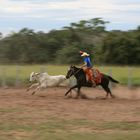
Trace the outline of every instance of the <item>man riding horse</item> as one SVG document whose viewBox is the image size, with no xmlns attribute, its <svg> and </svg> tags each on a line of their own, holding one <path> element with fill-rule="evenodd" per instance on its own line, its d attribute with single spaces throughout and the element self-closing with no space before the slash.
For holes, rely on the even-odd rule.
<svg viewBox="0 0 140 140">
<path fill-rule="evenodd" d="M 87 81 L 90 81 L 91 82 L 93 87 L 97 86 L 96 85 L 96 82 L 101 82 L 100 74 L 98 70 L 93 69 L 93 64 L 92 66 L 91 60 L 88 53 L 81 51 L 79 52 L 82 57 L 84 57 L 84 63 L 81 67 L 84 71 L 86 74 Z"/>
<path fill-rule="evenodd" d="M 76 82 L 74 86 L 70 87 L 70 88 L 65 94 L 66 97 L 67 95 L 71 90 L 76 88 L 78 89 L 77 92 L 77 97 L 81 96 L 80 95 L 80 91 L 81 87 L 91 87 L 101 85 L 106 92 L 106 99 L 110 93 L 110 95 L 113 99 L 114 98 L 114 94 L 113 96 L 109 87 L 109 83 L 110 81 L 115 83 L 119 83 L 118 81 L 114 79 L 110 76 L 103 73 L 100 73 L 98 69 L 92 68 L 92 64 L 88 53 L 80 51 L 80 54 L 83 58 L 84 56 L 84 64 L 80 67 L 82 68 L 78 68 L 74 66 L 70 66 L 70 67 L 66 75 L 67 80 L 68 79 L 72 76 L 75 76 L 76 80 Z"/>
</svg>

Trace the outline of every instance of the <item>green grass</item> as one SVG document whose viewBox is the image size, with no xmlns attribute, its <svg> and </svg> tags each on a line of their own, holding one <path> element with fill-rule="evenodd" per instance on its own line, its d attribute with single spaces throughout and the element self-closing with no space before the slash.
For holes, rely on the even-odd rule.
<svg viewBox="0 0 140 140">
<path fill-rule="evenodd" d="M 39 72 L 46 71 L 51 75 L 66 74 L 67 70 L 67 66 L 50 65 L 22 65 L 18 66 L 14 65 L 0 65 L 0 85 L 5 85 L 5 84 L 9 86 L 14 86 L 18 82 L 19 84 L 24 86 L 24 85 L 28 84 L 29 77 L 30 73 L 34 71 L 35 72 Z"/>
<path fill-rule="evenodd" d="M 19 112 L 23 110 L 20 108 L 0 108 L 0 114 L 6 113 L 10 113 Z"/>
<path fill-rule="evenodd" d="M 110 74 L 111 72 L 111 74 L 115 79 L 119 80 L 121 84 L 128 84 L 128 81 L 131 77 L 131 81 L 133 85 L 140 85 L 140 67 L 120 66 L 107 66 L 103 67 L 99 67 L 100 70 L 104 73 Z"/>
<path fill-rule="evenodd" d="M 23 107 L 9 107 L 11 106 L 4 108 L 0 107 L 0 140 L 139 140 L 140 136 L 140 122 L 115 121 L 108 122 L 100 121 L 100 122 L 92 120 L 80 119 L 65 119 L 46 117 L 46 119 L 39 119 L 38 117 L 34 117 L 35 114 L 38 113 L 31 110 L 31 113 L 36 113 L 32 115 L 26 116 L 26 111 L 30 112 L 27 108 L 23 109 Z"/>
<path fill-rule="evenodd" d="M 62 120 L 54 119 L 52 120 L 47 120 L 46 122 L 38 123 L 30 122 L 30 123 L 25 121 L 19 123 L 15 121 L 11 121 L 3 122 L 0 123 L 0 139 L 3 140 L 9 139 L 12 140 L 19 140 L 17 139 L 23 140 L 27 139 L 32 140 L 48 140 L 46 139 L 59 140 L 87 140 L 126 140 L 124 139 L 131 140 L 139 140 L 140 136 L 140 123 L 131 122 L 133 123 L 125 122 L 104 122 L 100 123 L 89 120 Z"/>
<path fill-rule="evenodd" d="M 38 72 L 42 71 L 46 71 L 51 75 L 55 75 L 62 74 L 66 75 L 67 71 L 67 70 L 69 66 L 57 65 L 22 65 L 18 66 L 14 65 L 0 65 L 0 85 L 5 84 L 13 86 L 14 84 L 13 80 L 14 81 L 18 81 L 21 85 L 24 85 L 28 83 L 28 79 L 31 72 L 33 71 Z M 122 84 L 128 84 L 128 79 L 131 78 L 131 81 L 132 85 L 140 85 L 140 67 L 135 67 L 123 66 L 125 67 L 119 66 L 95 66 L 102 72 L 108 74 L 110 74 Z"/>
</svg>

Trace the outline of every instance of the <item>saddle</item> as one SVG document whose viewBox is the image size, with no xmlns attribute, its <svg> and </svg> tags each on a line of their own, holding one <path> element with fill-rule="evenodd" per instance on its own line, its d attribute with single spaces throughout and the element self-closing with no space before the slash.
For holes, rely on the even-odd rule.
<svg viewBox="0 0 140 140">
<path fill-rule="evenodd" d="M 95 80 L 96 84 L 102 83 L 101 82 L 102 75 L 98 69 L 93 69 L 93 77 Z"/>
<path fill-rule="evenodd" d="M 87 81 L 90 81 L 94 80 L 96 84 L 100 84 L 101 82 L 102 75 L 98 69 L 94 68 L 89 68 L 91 69 L 88 68 L 83 71 L 85 72 Z"/>
</svg>

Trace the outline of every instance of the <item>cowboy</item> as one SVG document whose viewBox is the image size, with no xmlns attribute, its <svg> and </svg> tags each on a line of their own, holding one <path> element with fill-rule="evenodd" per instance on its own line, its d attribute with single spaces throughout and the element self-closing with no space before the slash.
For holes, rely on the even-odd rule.
<svg viewBox="0 0 140 140">
<path fill-rule="evenodd" d="M 93 65 L 92 64 L 88 53 L 81 51 L 79 52 L 82 57 L 84 57 L 84 64 L 80 67 L 83 68 L 84 72 L 85 70 L 87 81 L 88 81 L 92 82 L 92 86 L 95 87 L 96 85 L 96 84 L 93 77 L 93 68 L 92 70 Z"/>
</svg>

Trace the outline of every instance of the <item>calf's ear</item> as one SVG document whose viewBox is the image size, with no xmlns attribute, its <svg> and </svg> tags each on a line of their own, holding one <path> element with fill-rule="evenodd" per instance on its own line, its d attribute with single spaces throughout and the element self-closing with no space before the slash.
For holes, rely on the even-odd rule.
<svg viewBox="0 0 140 140">
<path fill-rule="evenodd" d="M 39 75 L 41 73 L 35 73 L 35 75 Z"/>
</svg>

